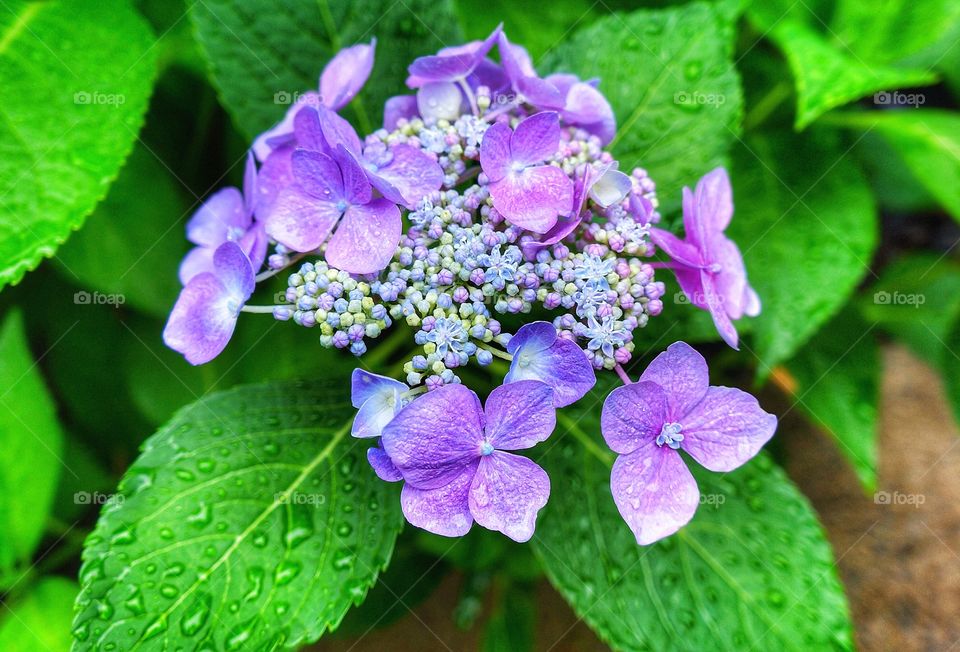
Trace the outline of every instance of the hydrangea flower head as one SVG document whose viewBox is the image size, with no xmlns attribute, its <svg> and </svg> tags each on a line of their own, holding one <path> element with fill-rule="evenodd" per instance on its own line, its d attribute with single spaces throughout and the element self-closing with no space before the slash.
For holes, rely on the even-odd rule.
<svg viewBox="0 0 960 652">
<path fill-rule="evenodd" d="M 527 458 L 506 451 L 527 449 L 548 438 L 555 427 L 553 389 L 540 381 L 526 380 L 500 386 L 491 393 L 483 409 L 475 393 L 461 385 L 448 385 L 415 399 L 392 420 L 383 431 L 383 447 L 405 481 L 401 497 L 404 516 L 414 525 L 443 536 L 460 536 L 469 531 L 474 521 L 487 528 L 499 531 L 517 541 L 526 541 L 532 536 L 538 511 L 546 504 L 550 489 L 549 478 L 539 466 Z"/>
<path fill-rule="evenodd" d="M 754 397 L 736 388 L 709 386 L 707 365 L 703 357 L 686 343 L 676 342 L 654 359 L 637 382 L 615 389 L 605 400 L 601 418 L 602 434 L 609 447 L 618 454 L 611 475 L 611 489 L 618 509 L 641 545 L 650 544 L 677 531 L 692 518 L 700 501 L 697 484 L 678 451 L 682 450 L 707 469 L 717 472 L 732 471 L 754 457 L 775 432 L 777 417 L 762 410 Z"/>
<path fill-rule="evenodd" d="M 663 229 L 655 228 L 651 230 L 651 239 L 673 259 L 676 276 L 681 287 L 693 305 L 709 310 L 720 335 L 733 348 L 738 348 L 738 335 L 731 321 L 744 315 L 755 316 L 761 311 L 759 297 L 747 281 L 745 268 L 739 247 L 723 233 L 733 216 L 732 191 L 727 173 L 723 168 L 717 168 L 703 177 L 693 193 L 685 186 L 683 190 L 683 217 L 685 236 L 683 240 Z"/>
</svg>

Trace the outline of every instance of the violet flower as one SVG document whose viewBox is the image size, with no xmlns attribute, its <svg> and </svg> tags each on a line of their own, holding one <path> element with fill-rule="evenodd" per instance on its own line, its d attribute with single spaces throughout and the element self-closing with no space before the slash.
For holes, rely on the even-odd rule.
<svg viewBox="0 0 960 652">
<path fill-rule="evenodd" d="M 558 166 L 541 164 L 556 155 L 560 139 L 559 118 L 555 112 L 541 112 L 522 120 L 513 132 L 505 123 L 497 123 L 488 128 L 483 137 L 480 149 L 481 166 L 489 181 L 489 189 L 495 208 L 512 224 L 537 233 L 546 233 L 556 224 L 558 216 L 569 214 L 572 208 L 573 182 Z"/>
<path fill-rule="evenodd" d="M 193 277 L 202 272 L 213 271 L 213 253 L 223 242 L 235 241 L 249 258 L 254 270 L 259 269 L 265 259 L 268 241 L 262 224 L 253 220 L 257 193 L 257 170 L 252 154 L 248 153 L 242 192 L 234 187 L 225 188 L 215 193 L 206 200 L 188 221 L 186 228 L 188 240 L 197 245 L 184 257 L 179 269 L 179 279 L 184 285 Z"/>
<path fill-rule="evenodd" d="M 731 321 L 744 315 L 755 316 L 760 313 L 760 298 L 748 283 L 742 256 L 736 244 L 722 233 L 730 222 L 733 212 L 732 191 L 727 173 L 724 168 L 717 168 L 699 180 L 694 193 L 684 186 L 682 204 L 685 239 L 681 239 L 669 232 L 658 228 L 651 228 L 651 240 L 673 259 L 672 266 L 680 286 L 693 305 L 709 311 L 721 337 L 734 349 L 738 349 L 738 335 Z"/>
<path fill-rule="evenodd" d="M 233 333 L 240 310 L 252 294 L 255 285 L 254 271 L 248 258 L 237 243 L 228 240 L 215 250 L 212 271 L 202 272 L 191 278 L 181 291 L 163 332 L 163 339 L 167 346 L 183 354 L 189 363 L 196 365 L 205 363 L 216 357 L 225 347 Z"/>
<path fill-rule="evenodd" d="M 777 417 L 762 410 L 754 396 L 736 388 L 709 386 L 708 371 L 704 358 L 685 342 L 676 342 L 654 359 L 637 382 L 617 388 L 606 398 L 601 415 L 601 429 L 608 446 L 619 455 L 614 463 L 611 476 L 611 491 L 620 512 L 641 545 L 647 545 L 675 532 L 692 519 L 700 500 L 699 488 L 679 453 L 681 449 L 707 469 L 717 472 L 727 472 L 737 468 L 756 455 L 775 432 Z"/>
<path fill-rule="evenodd" d="M 314 107 L 324 106 L 336 111 L 350 102 L 360 90 L 368 79 L 373 66 L 376 42 L 374 37 L 369 44 L 360 44 L 340 50 L 326 65 L 321 74 L 319 84 L 319 93 L 311 91 L 300 95 L 286 113 L 282 121 L 255 139 L 253 149 L 259 160 L 264 161 L 272 151 L 293 142 L 293 126 L 295 117 L 298 111 L 305 106 Z"/>
<path fill-rule="evenodd" d="M 460 384 L 445 385 L 418 398 L 400 412 L 383 430 L 383 447 L 405 481 L 401 496 L 403 513 L 411 524 L 444 536 L 458 536 L 468 533 L 474 521 L 486 528 L 499 531 L 519 542 L 528 541 L 533 535 L 537 513 L 546 504 L 550 490 L 549 478 L 542 468 L 528 458 L 504 452 L 529 448 L 549 437 L 556 424 L 552 388 L 539 381 L 525 380 L 500 386 L 492 391 L 483 410 L 476 394 Z"/>
<path fill-rule="evenodd" d="M 379 437 L 383 429 L 403 406 L 403 394 L 410 389 L 405 383 L 357 368 L 353 372 L 351 378 L 351 399 L 353 407 L 358 409 L 351 432 L 352 436 L 362 438 Z"/>
<path fill-rule="evenodd" d="M 523 325 L 507 344 L 507 350 L 513 357 L 510 368 L 504 379 L 505 384 L 525 380 L 539 380 L 553 388 L 555 407 L 564 407 L 577 401 L 590 391 L 596 381 L 594 371 L 583 350 L 573 341 L 559 337 L 555 326 L 549 322 L 539 321 Z"/>
<path fill-rule="evenodd" d="M 437 54 L 419 57 L 408 67 L 409 75 L 406 81 L 407 87 L 418 88 L 430 82 L 464 82 L 470 74 L 474 72 L 492 48 L 502 30 L 502 23 L 483 41 L 475 41 L 462 45 L 443 48 Z"/>
<path fill-rule="evenodd" d="M 402 230 L 402 221 L 397 205 L 386 199 L 374 199 L 371 187 L 362 168 L 341 145 L 330 157 L 324 153 L 299 149 L 294 152 L 291 159 L 295 183 L 281 190 L 266 223 L 266 232 L 278 242 L 295 251 L 306 252 L 316 250 L 326 241 L 325 259 L 330 265 L 353 274 L 374 273 L 384 268 L 392 258 Z"/>
</svg>

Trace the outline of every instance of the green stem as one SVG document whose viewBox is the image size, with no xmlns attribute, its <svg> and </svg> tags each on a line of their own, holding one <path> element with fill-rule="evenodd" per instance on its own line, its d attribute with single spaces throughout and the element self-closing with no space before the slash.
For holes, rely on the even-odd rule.
<svg viewBox="0 0 960 652">
<path fill-rule="evenodd" d="M 584 448 L 607 466 L 612 466 L 613 460 L 613 456 L 607 451 L 602 448 L 588 436 L 583 431 L 576 422 L 563 412 L 557 412 L 557 419 L 560 424 L 584 446 Z"/>
<path fill-rule="evenodd" d="M 494 347 L 486 343 L 480 342 L 478 346 L 488 351 L 497 357 L 507 361 L 512 362 L 513 358 L 512 355 Z"/>
<path fill-rule="evenodd" d="M 790 82 L 782 81 L 772 87 L 748 112 L 744 119 L 743 126 L 745 131 L 756 128 L 766 120 L 776 109 L 785 100 L 790 97 L 792 90 L 792 86 Z"/>
</svg>

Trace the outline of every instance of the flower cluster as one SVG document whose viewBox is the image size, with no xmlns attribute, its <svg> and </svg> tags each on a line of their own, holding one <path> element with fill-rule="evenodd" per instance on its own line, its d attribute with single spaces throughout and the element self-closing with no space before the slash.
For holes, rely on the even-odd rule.
<svg viewBox="0 0 960 652">
<path fill-rule="evenodd" d="M 212 360 L 227 346 L 240 312 L 260 312 L 319 332 L 319 344 L 365 355 L 371 342 L 393 327 L 408 330 L 413 348 L 394 378 L 359 371 L 353 375 L 354 436 L 380 438 L 367 457 L 383 480 L 404 482 L 402 506 L 410 522 L 440 534 L 461 535 L 475 522 L 521 541 L 532 536 L 536 514 L 549 497 L 550 481 L 538 465 L 516 453 L 548 438 L 555 427 L 555 410 L 581 399 L 594 385 L 596 371 L 614 370 L 629 384 L 610 395 L 605 406 L 603 435 L 619 457 L 612 482 L 619 507 L 642 544 L 664 536 L 690 518 L 691 480 L 674 452 L 681 446 L 710 469 L 744 463 L 773 433 L 771 422 L 751 398 L 706 388 L 705 366 L 654 372 L 632 385 L 623 368 L 634 356 L 634 333 L 663 311 L 664 283 L 655 277 L 656 269 L 672 269 L 693 305 L 709 311 L 723 339 L 736 349 L 737 335 L 731 320 L 759 313 L 759 298 L 747 283 L 740 251 L 723 233 L 732 215 L 732 192 L 724 169 L 713 170 L 683 196 L 684 240 L 661 228 L 656 186 L 643 168 L 624 173 L 606 147 L 616 134 L 615 113 L 595 83 L 562 73 L 540 78 L 525 49 L 510 42 L 499 26 L 487 38 L 414 60 L 405 83 L 413 92 L 385 103 L 383 127 L 362 138 L 338 112 L 361 90 L 372 69 L 376 41 L 341 50 L 322 71 L 318 91 L 302 94 L 279 124 L 255 139 L 241 189 L 227 188 L 212 196 L 188 223 L 188 238 L 197 245 L 180 266 L 183 289 L 163 333 L 166 343 L 196 365 Z M 509 371 L 483 404 L 461 381 L 462 370 L 471 364 L 496 370 L 495 359 L 509 360 Z M 288 285 L 271 305 L 249 305 L 257 284 L 286 272 Z M 675 344 L 651 369 L 692 362 Z M 672 490 L 657 489 L 669 473 Z"/>
</svg>

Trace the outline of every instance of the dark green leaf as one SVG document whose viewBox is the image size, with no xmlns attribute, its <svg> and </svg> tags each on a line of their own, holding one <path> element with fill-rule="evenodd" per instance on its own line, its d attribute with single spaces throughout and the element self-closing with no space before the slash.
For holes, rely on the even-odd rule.
<svg viewBox="0 0 960 652">
<path fill-rule="evenodd" d="M 459 42 L 459 32 L 450 0 L 407 0 L 400 2 L 377 0 L 302 2 L 293 3 L 276 0 L 250 0 L 240 3 L 229 0 L 206 0 L 192 5 L 190 13 L 196 27 L 199 42 L 223 102 L 242 131 L 251 139 L 281 118 L 295 94 L 316 89 L 322 67 L 339 49 L 377 37 L 377 55 L 374 69 L 361 97 L 362 129 L 377 128 L 381 121 L 383 103 L 388 97 L 405 92 L 406 66 L 416 57 Z"/>
<path fill-rule="evenodd" d="M 834 437 L 841 452 L 852 466 L 867 491 L 872 492 L 876 486 L 877 456 L 877 403 L 879 396 L 880 361 L 873 326 L 864 322 L 853 309 L 847 309 L 835 318 L 801 349 L 797 356 L 786 365 L 797 386 L 789 388 L 797 405 L 814 421 Z"/>
<path fill-rule="evenodd" d="M 52 256 L 60 244 L 79 226 L 105 193 L 131 149 L 142 122 L 155 73 L 154 40 L 146 23 L 122 0 L 45 2 L 9 1 L 0 14 L 0 196 L 0 286 L 17 282 L 44 257 Z"/>
<path fill-rule="evenodd" d="M 402 520 L 395 486 L 379 481 L 366 463 L 363 443 L 348 436 L 353 414 L 343 380 L 313 383 L 247 386 L 207 397 L 178 413 L 171 422 L 145 443 L 143 453 L 123 478 L 116 501 L 108 503 L 86 545 L 74 631 L 78 650 L 152 648 L 279 649 L 309 643 L 340 622 L 350 605 L 360 603 L 389 560 Z"/>
<path fill-rule="evenodd" d="M 729 232 L 742 251 L 752 284 L 763 302 L 762 314 L 753 321 L 753 348 L 760 361 L 760 376 L 765 376 L 777 364 L 791 357 L 816 331 L 838 311 L 868 269 L 878 239 L 875 209 L 868 186 L 835 134 L 812 131 L 800 137 L 785 131 L 749 137 L 735 149 L 733 175 L 735 214 Z"/>
<path fill-rule="evenodd" d="M 545 70 L 577 72 L 582 78 L 600 77 L 599 87 L 611 103 L 618 119 L 618 136 L 611 145 L 625 172 L 638 165 L 649 171 L 666 211 L 679 205 L 681 186 L 694 184 L 700 176 L 724 162 L 727 151 L 738 131 L 743 106 L 739 79 L 732 60 L 733 16 L 727 3 L 708 4 L 697 2 L 680 7 L 660 10 L 642 10 L 625 15 L 615 14 L 601 19 L 567 39 L 546 57 Z"/>
<path fill-rule="evenodd" d="M 483 652 L 496 652 L 507 650 L 514 652 L 534 651 L 534 644 L 537 612 L 533 585 L 511 582 L 497 596 L 497 601 L 492 614 L 484 629 L 483 644 Z"/>
<path fill-rule="evenodd" d="M 554 484 L 550 502 L 540 520 L 533 543 L 552 583 L 596 633 L 616 650 L 807 650 L 852 649 L 851 628 L 846 602 L 835 572 L 831 550 L 808 502 L 764 453 L 741 469 L 728 474 L 710 474 L 688 459 L 701 491 L 702 503 L 692 522 L 675 535 L 650 547 L 640 547 L 619 515 L 609 490 L 609 457 L 602 461 L 576 439 L 599 441 L 599 411 L 594 404 L 587 409 L 565 411 L 553 436 L 559 440 L 543 461 Z"/>
<path fill-rule="evenodd" d="M 78 591 L 77 583 L 58 577 L 48 577 L 42 579 L 23 597 L 11 605 L 6 605 L 0 625 L 0 649 L 10 652 L 68 652 L 71 647 L 70 625 L 73 614 L 73 603 Z"/>
<path fill-rule="evenodd" d="M 63 434 L 56 416 L 56 409 L 27 345 L 22 318 L 19 312 L 14 311 L 7 314 L 0 327 L 0 438 L 0 567 L 0 586 L 7 585 L 12 579 L 17 565 L 30 559 L 40 541 L 51 507 L 62 465 Z M 63 472 L 70 472 L 68 465 Z"/>
</svg>

